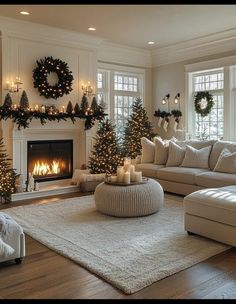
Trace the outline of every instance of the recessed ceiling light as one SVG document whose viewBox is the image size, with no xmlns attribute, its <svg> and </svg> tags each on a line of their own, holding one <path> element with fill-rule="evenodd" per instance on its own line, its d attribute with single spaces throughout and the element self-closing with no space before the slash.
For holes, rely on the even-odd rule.
<svg viewBox="0 0 236 304">
<path fill-rule="evenodd" d="M 91 31 L 96 31 L 96 28 L 92 27 L 88 27 L 88 30 Z"/>
<path fill-rule="evenodd" d="M 154 45 L 156 43 L 153 41 L 149 41 L 148 44 L 150 45 Z"/>
<path fill-rule="evenodd" d="M 29 15 L 29 12 L 23 11 L 21 11 L 20 14 L 25 15 Z"/>
</svg>

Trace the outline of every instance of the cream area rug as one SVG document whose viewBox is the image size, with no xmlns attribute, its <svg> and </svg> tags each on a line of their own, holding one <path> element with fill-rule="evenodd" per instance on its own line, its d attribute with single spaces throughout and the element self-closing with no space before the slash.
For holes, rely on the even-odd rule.
<svg viewBox="0 0 236 304">
<path fill-rule="evenodd" d="M 230 248 L 229 246 L 198 236 L 189 236 L 184 230 L 182 201 L 176 201 L 173 196 L 167 196 L 163 207 L 158 213 L 144 217 L 132 218 L 118 218 L 101 214 L 96 210 L 93 195 L 71 198 L 46 204 L 30 205 L 10 208 L 3 210 L 15 219 L 23 228 L 27 234 L 62 255 L 71 259 L 101 277 L 114 286 L 129 294 L 136 292 L 157 281 L 189 267 Z"/>
</svg>

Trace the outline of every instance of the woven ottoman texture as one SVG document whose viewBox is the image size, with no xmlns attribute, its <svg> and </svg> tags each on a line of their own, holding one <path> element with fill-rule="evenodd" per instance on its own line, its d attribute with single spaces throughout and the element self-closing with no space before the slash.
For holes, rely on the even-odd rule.
<svg viewBox="0 0 236 304">
<path fill-rule="evenodd" d="M 160 209 L 163 204 L 164 198 L 164 193 L 162 188 L 160 184 L 156 181 L 152 179 L 148 179 L 147 183 L 127 186 L 113 185 L 102 183 L 97 186 L 94 195 L 95 203 L 97 210 L 105 214 L 120 217 L 132 217 L 148 215 L 156 212 Z"/>
</svg>

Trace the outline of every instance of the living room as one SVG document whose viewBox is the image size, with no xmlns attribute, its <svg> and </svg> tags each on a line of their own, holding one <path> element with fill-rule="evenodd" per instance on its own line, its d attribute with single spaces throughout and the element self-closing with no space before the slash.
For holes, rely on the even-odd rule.
<svg viewBox="0 0 236 304">
<path fill-rule="evenodd" d="M 204 299 L 235 298 L 236 259 L 234 231 L 236 224 L 234 217 L 236 198 L 236 161 L 235 90 L 236 86 L 235 5 L 84 5 L 19 5 L 0 5 L 1 55 L 1 84 L 2 102 L 0 108 L 1 129 L 0 156 L 1 161 L 0 174 L 1 203 L 0 208 L 0 266 L 1 270 L 0 299 L 161 299 Z"/>
</svg>

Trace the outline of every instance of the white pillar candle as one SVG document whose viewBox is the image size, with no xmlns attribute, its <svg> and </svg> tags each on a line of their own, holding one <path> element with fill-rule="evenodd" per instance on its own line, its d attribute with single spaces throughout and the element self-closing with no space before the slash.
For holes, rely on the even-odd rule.
<svg viewBox="0 0 236 304">
<path fill-rule="evenodd" d="M 41 109 L 42 113 L 45 113 L 45 106 L 42 106 Z"/>
<path fill-rule="evenodd" d="M 125 164 L 124 165 L 124 171 L 126 172 L 130 172 L 131 168 L 131 165 L 127 163 Z"/>
<path fill-rule="evenodd" d="M 134 181 L 134 177 L 135 167 L 134 165 L 130 165 L 130 173 L 131 181 Z"/>
<path fill-rule="evenodd" d="M 117 176 L 111 176 L 110 178 L 111 182 L 116 183 L 117 181 Z"/>
<path fill-rule="evenodd" d="M 142 180 L 142 172 L 134 172 L 134 181 L 137 182 L 141 182 Z"/>
<path fill-rule="evenodd" d="M 125 172 L 124 175 L 123 180 L 125 184 L 130 184 L 130 172 Z"/>
<path fill-rule="evenodd" d="M 123 178 L 124 172 L 123 166 L 118 166 L 117 169 L 117 182 L 123 182 Z"/>
</svg>

